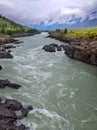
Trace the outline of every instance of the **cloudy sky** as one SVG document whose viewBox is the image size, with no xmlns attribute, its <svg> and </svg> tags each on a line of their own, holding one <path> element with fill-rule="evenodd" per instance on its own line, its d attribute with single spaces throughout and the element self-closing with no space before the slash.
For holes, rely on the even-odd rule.
<svg viewBox="0 0 97 130">
<path fill-rule="evenodd" d="M 92 11 L 96 11 L 97 9 L 97 0 L 90 0 L 92 1 L 86 0 L 0 0 L 0 13 L 5 16 L 12 19 L 13 20 L 19 23 L 26 24 L 32 24 L 39 23 L 39 22 L 44 20 L 44 21 L 48 19 L 52 19 L 56 21 L 57 21 L 60 16 L 61 19 L 62 21 L 63 15 L 65 19 L 74 14 L 75 14 L 79 17 L 83 17 L 81 18 L 84 19 L 88 13 Z"/>
</svg>

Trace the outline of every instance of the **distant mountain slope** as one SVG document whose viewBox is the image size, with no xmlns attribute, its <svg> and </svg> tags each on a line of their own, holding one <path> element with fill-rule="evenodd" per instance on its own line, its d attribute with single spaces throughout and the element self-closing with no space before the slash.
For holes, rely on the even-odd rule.
<svg viewBox="0 0 97 130">
<path fill-rule="evenodd" d="M 82 28 L 97 27 L 97 13 L 96 11 L 94 12 L 89 13 L 91 14 L 87 14 L 86 18 L 83 20 L 82 18 L 75 15 L 70 16 L 67 20 L 63 20 L 65 19 L 63 15 L 63 17 L 56 20 L 56 21 L 53 19 L 48 19 L 45 21 L 39 22 L 41 23 L 36 24 L 32 25 L 34 24 L 30 24 L 27 26 L 33 28 L 33 27 L 37 29 L 44 30 L 49 30 L 62 29 L 66 28 L 73 29 Z"/>
<path fill-rule="evenodd" d="M 32 29 L 28 27 L 24 26 L 14 22 L 14 21 L 11 20 L 7 18 L 0 15 L 0 33 L 1 37 L 3 35 L 11 35 L 25 33 L 34 33 L 38 31 L 36 29 Z"/>
</svg>

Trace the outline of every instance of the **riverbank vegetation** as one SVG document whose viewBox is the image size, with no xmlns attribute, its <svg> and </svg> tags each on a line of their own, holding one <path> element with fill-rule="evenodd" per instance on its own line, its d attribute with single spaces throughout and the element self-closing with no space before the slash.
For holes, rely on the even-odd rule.
<svg viewBox="0 0 97 130">
<path fill-rule="evenodd" d="M 91 42 L 97 40 L 97 28 L 87 28 L 89 29 L 84 29 L 70 30 L 66 29 L 62 30 L 58 29 L 57 30 L 50 33 L 51 36 L 57 39 L 59 39 L 65 41 L 67 39 L 68 39 L 72 42 L 73 41 L 84 41 Z"/>
<path fill-rule="evenodd" d="M 3 17 L 1 14 L 0 17 L 0 37 L 8 35 L 12 36 L 25 33 L 30 33 L 34 34 L 38 32 L 36 29 L 32 29 L 19 24 L 14 22 L 14 21 L 7 19 L 9 18 Z"/>
</svg>

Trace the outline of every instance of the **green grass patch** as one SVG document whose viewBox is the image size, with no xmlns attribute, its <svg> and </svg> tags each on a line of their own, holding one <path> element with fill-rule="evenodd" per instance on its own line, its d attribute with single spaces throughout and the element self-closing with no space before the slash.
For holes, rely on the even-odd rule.
<svg viewBox="0 0 97 130">
<path fill-rule="evenodd" d="M 5 36 L 3 35 L 8 35 L 13 36 L 15 34 L 30 33 L 34 33 L 38 31 L 36 29 L 32 29 L 19 24 L 12 21 L 4 17 L 3 18 L 0 14 L 0 37 Z"/>
</svg>

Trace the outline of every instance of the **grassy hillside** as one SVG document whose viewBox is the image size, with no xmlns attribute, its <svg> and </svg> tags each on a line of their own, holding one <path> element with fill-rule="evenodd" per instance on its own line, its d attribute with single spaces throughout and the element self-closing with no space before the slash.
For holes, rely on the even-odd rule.
<svg viewBox="0 0 97 130">
<path fill-rule="evenodd" d="M 35 29 L 31 29 L 29 28 L 16 23 L 4 17 L 3 18 L 0 14 L 0 36 L 9 35 L 13 36 L 15 34 L 28 33 L 34 33 L 38 31 Z"/>
<path fill-rule="evenodd" d="M 87 28 L 89 29 L 84 29 L 74 30 L 70 30 L 64 29 L 66 30 L 61 30 L 57 29 L 57 30 L 51 33 L 51 36 L 58 39 L 63 39 L 64 42 L 64 39 L 69 38 L 70 38 L 72 42 L 72 40 L 75 41 L 85 41 L 89 42 L 97 40 L 97 28 Z"/>
</svg>

